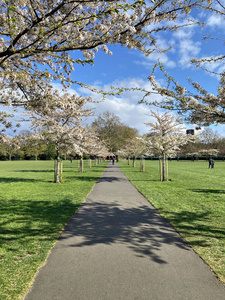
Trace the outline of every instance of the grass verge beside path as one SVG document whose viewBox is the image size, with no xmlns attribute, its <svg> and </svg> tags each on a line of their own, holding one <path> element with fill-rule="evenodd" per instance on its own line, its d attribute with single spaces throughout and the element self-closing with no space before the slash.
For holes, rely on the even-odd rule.
<svg viewBox="0 0 225 300">
<path fill-rule="evenodd" d="M 84 161 L 84 173 L 79 173 L 76 160 L 71 164 L 67 161 L 64 162 L 63 174 L 64 184 L 53 184 L 53 161 L 9 161 L 7 162 L 0 162 L 0 299 L 21 299 L 28 289 L 31 281 L 39 268 L 44 262 L 64 226 L 83 201 L 101 175 L 106 166 L 106 162 L 100 164 L 89 169 Z"/>
<path fill-rule="evenodd" d="M 136 168 L 127 165 L 127 162 L 119 162 L 118 165 L 134 186 L 150 201 L 163 217 L 167 219 L 174 227 L 215 272 L 221 281 L 225 284 L 225 162 L 215 162 L 215 169 L 208 169 L 208 162 L 204 161 L 195 162 L 187 161 L 173 161 L 169 162 L 169 179 L 172 181 L 164 182 L 159 181 L 159 161 L 146 161 L 146 172 L 140 172 L 139 163 L 136 164 Z"/>
</svg>

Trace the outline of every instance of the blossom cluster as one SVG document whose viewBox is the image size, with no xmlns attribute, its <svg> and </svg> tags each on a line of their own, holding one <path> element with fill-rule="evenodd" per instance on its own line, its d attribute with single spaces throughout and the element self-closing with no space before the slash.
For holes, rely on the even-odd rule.
<svg viewBox="0 0 225 300">
<path fill-rule="evenodd" d="M 180 148 L 182 146 L 189 142 L 194 140 L 193 136 L 189 135 L 185 133 L 183 128 L 179 119 L 173 115 L 169 114 L 168 112 L 161 114 L 157 112 L 152 111 L 151 114 L 156 120 L 155 124 L 151 122 L 145 124 L 151 129 L 147 135 L 146 145 L 149 150 L 153 153 L 162 157 L 175 156 Z"/>
<path fill-rule="evenodd" d="M 36 134 L 40 136 L 40 138 L 45 138 L 47 142 L 54 144 L 57 154 L 63 153 L 78 154 L 82 155 L 83 151 L 83 147 L 81 142 L 86 132 L 84 127 L 81 122 L 92 114 L 92 110 L 85 107 L 85 103 L 92 101 L 89 97 L 86 98 L 75 95 L 65 94 L 60 97 L 56 97 L 52 96 L 51 98 L 45 100 L 45 105 L 37 106 L 35 107 L 31 106 L 29 112 L 25 114 L 28 115 L 31 121 L 31 128 L 36 130 Z"/>
</svg>

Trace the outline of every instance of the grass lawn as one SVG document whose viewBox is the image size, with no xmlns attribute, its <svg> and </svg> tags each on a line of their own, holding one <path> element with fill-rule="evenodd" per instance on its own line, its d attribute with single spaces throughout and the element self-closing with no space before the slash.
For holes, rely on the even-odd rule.
<svg viewBox="0 0 225 300">
<path fill-rule="evenodd" d="M 6 162 L 0 162 L 0 299 L 19 299 L 26 293 L 32 280 L 38 269 L 44 262 L 65 224 L 84 200 L 106 167 L 106 162 L 100 164 L 89 169 L 85 160 L 84 164 L 84 173 L 79 173 L 76 160 L 71 165 L 68 161 L 64 161 L 63 184 L 54 184 L 53 161 L 18 161 L 14 162 L 8 161 Z"/>
<path fill-rule="evenodd" d="M 146 161 L 146 172 L 140 172 L 139 162 L 137 162 L 136 167 L 128 166 L 126 162 L 119 162 L 120 168 L 132 183 L 157 209 L 192 246 L 194 249 L 206 262 L 214 271 L 222 282 L 225 283 L 225 162 L 215 162 L 215 169 L 208 169 L 208 162 L 204 161 L 195 162 L 187 161 L 173 161 L 169 162 L 169 179 L 172 181 L 164 182 L 159 181 L 159 161 Z"/>
</svg>

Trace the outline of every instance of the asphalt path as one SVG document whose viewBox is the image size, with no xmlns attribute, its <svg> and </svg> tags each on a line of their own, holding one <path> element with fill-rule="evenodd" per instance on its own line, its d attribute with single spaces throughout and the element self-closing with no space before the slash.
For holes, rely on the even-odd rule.
<svg viewBox="0 0 225 300">
<path fill-rule="evenodd" d="M 30 290 L 24 300 L 156 300 L 225 300 L 225 288 L 210 269 L 203 261 L 181 237 L 158 213 L 153 207 L 134 187 L 128 180 L 117 165 L 109 164 L 99 181 L 76 213 L 69 221 L 47 260 L 46 264 L 40 269 Z"/>
</svg>

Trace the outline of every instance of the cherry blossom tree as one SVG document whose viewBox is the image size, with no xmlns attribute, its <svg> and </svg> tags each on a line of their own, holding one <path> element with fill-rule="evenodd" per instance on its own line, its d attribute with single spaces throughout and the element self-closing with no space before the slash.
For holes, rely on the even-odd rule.
<svg viewBox="0 0 225 300">
<path fill-rule="evenodd" d="M 144 99 L 140 102 L 144 102 L 148 104 L 153 104 L 158 107 L 175 111 L 182 116 L 184 121 L 191 123 L 198 124 L 197 129 L 202 126 L 208 126 L 212 124 L 225 124 L 225 80 L 225 74 L 221 74 L 220 84 L 218 87 L 218 94 L 214 95 L 210 93 L 196 82 L 190 82 L 196 91 L 196 93 L 190 92 L 186 88 L 182 86 L 165 72 L 165 76 L 167 77 L 168 81 L 168 87 L 164 87 L 159 85 L 153 75 L 149 75 L 149 79 L 153 88 L 152 92 L 147 92 L 144 98 L 148 95 L 155 93 L 165 97 L 159 101 L 146 102 Z"/>
<path fill-rule="evenodd" d="M 86 140 L 85 149 L 85 153 L 91 156 L 100 157 L 106 157 L 109 151 L 108 150 L 103 141 L 100 140 L 97 135 L 93 130 L 94 129 L 90 129 L 87 135 L 85 136 Z M 91 167 L 91 163 L 90 162 L 89 167 Z"/>
<path fill-rule="evenodd" d="M 166 167 L 166 158 L 175 155 L 182 145 L 183 145 L 194 139 L 192 135 L 187 135 L 181 126 L 180 120 L 176 117 L 166 112 L 160 115 L 158 112 L 151 111 L 151 115 L 157 119 L 155 123 L 150 122 L 145 124 L 151 128 L 148 134 L 146 135 L 148 139 L 146 143 L 147 148 L 162 159 L 162 163 L 160 173 L 162 176 L 161 180 L 164 181 L 168 180 L 167 176 Z"/>
<path fill-rule="evenodd" d="M 102 50 L 107 54 L 111 54 L 110 45 L 120 44 L 131 49 L 137 49 L 147 55 L 156 51 L 166 51 L 157 46 L 156 32 L 168 30 L 177 30 L 179 26 L 176 22 L 171 25 L 165 25 L 165 21 L 174 21 L 181 19 L 188 18 L 190 8 L 207 2 L 200 0 L 167 1 L 163 0 L 152 1 L 136 0 L 90 1 L 60 0 L 55 1 L 43 0 L 0 0 L 0 103 L 12 107 L 22 106 L 26 108 L 31 105 L 40 107 L 51 94 L 51 88 L 50 83 L 54 80 L 59 80 L 65 85 L 79 82 L 75 82 L 70 79 L 71 72 L 79 65 L 93 64 L 97 51 Z M 188 19 L 187 24 L 193 22 Z M 88 86 L 83 83 L 78 83 L 84 86 Z"/>
<path fill-rule="evenodd" d="M 39 135 L 36 134 L 29 131 L 24 131 L 23 133 L 16 137 L 20 140 L 21 148 L 23 151 L 25 156 L 34 156 L 35 158 L 35 160 L 37 160 L 39 155 L 44 153 L 47 149 L 47 147 L 46 142 L 42 139 L 40 139 Z"/>
<path fill-rule="evenodd" d="M 11 161 L 13 155 L 17 153 L 20 149 L 21 145 L 19 138 L 17 136 L 11 137 L 7 135 L 3 135 L 2 138 L 3 147 L 3 151 L 4 151 L 7 156 L 8 154 L 8 159 Z"/>
<path fill-rule="evenodd" d="M 75 153 L 82 156 L 83 150 L 81 141 L 85 133 L 85 129 L 81 123 L 83 119 L 88 117 L 92 114 L 92 110 L 85 108 L 85 103 L 92 101 L 91 98 L 86 98 L 75 95 L 65 94 L 59 98 L 50 99 L 46 99 L 45 106 L 35 108 L 27 114 L 29 115 L 32 122 L 30 127 L 33 129 L 38 129 L 45 134 L 39 134 L 40 138 L 44 139 L 48 142 L 55 145 L 56 155 L 56 166 L 54 183 L 58 183 L 61 181 L 60 176 L 60 154 L 65 154 L 66 150 L 69 153 Z"/>
<path fill-rule="evenodd" d="M 126 141 L 126 145 L 122 151 L 127 154 L 128 157 L 133 157 L 133 167 L 135 167 L 136 157 L 145 153 L 145 145 L 142 140 L 137 137 Z"/>
<path fill-rule="evenodd" d="M 104 144 L 98 137 L 95 131 L 90 126 L 86 126 L 85 129 L 85 133 L 80 141 L 80 143 L 82 146 L 82 153 L 80 161 L 79 170 L 81 172 L 83 172 L 83 155 L 88 155 L 98 157 L 102 157 L 107 155 L 108 151 Z M 89 166 L 91 169 L 91 159 L 89 159 Z"/>
<path fill-rule="evenodd" d="M 198 81 L 194 81 L 188 77 L 189 88 L 180 84 L 178 78 L 175 78 L 165 70 L 164 65 L 159 61 L 153 68 L 152 72 L 148 78 L 152 88 L 148 90 L 139 88 L 144 94 L 143 99 L 140 99 L 139 103 L 153 104 L 158 107 L 175 111 L 187 122 L 193 123 L 197 125 L 197 128 L 201 126 L 208 126 L 212 124 L 225 124 L 225 73 L 224 69 L 225 59 L 225 54 L 217 55 L 215 53 L 210 56 L 200 58 L 192 57 L 189 62 L 197 69 L 207 73 L 212 76 L 216 77 L 218 80 L 217 92 L 213 94 L 206 86 L 202 86 Z M 196 9 L 203 14 L 208 13 L 214 18 L 217 19 L 222 23 L 225 19 L 225 7 L 223 1 L 216 0 L 214 1 L 202 1 L 194 4 L 187 8 L 188 11 Z M 216 41 L 222 45 L 225 45 L 225 39 L 214 32 L 214 35 L 208 34 L 202 37 L 206 42 L 205 47 L 206 49 L 210 41 Z M 164 76 L 164 80 L 156 81 L 159 79 L 159 75 L 155 76 L 158 70 L 160 70 Z M 162 96 L 159 101 L 155 100 L 148 100 L 153 99 L 156 94 Z M 130 89 L 122 89 L 125 90 L 135 90 L 135 88 Z M 203 25 L 207 25 L 207 18 L 206 21 Z M 166 81 L 166 85 L 162 83 Z M 210 44 L 209 49 L 212 48 Z"/>
</svg>

